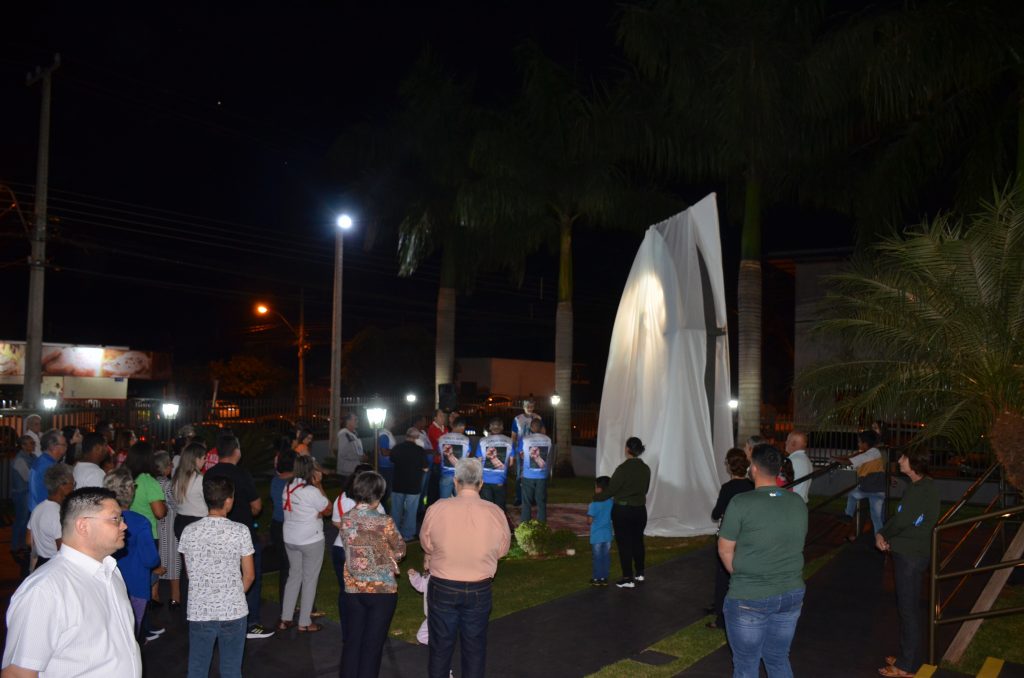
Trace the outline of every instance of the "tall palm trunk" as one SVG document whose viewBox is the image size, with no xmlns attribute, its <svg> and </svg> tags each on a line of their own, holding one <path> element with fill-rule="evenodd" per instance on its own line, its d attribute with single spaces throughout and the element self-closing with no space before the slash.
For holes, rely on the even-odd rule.
<svg viewBox="0 0 1024 678">
<path fill-rule="evenodd" d="M 561 222 L 558 303 L 556 313 L 555 364 L 555 388 L 560 397 L 560 402 L 555 409 L 555 440 L 556 454 L 565 455 L 563 459 L 571 461 L 571 448 L 572 432 L 571 413 L 572 399 L 571 394 L 573 355 L 573 320 L 572 297 L 573 288 L 572 229 L 572 219 L 564 216 Z"/>
<path fill-rule="evenodd" d="M 450 249 L 446 248 L 443 253 L 441 277 L 437 302 L 435 361 L 435 387 L 434 392 L 435 406 L 440 406 L 440 384 L 451 383 L 453 375 L 456 306 L 455 269 L 454 255 L 449 253 Z"/>
<path fill-rule="evenodd" d="M 741 258 L 738 280 L 738 305 L 739 411 L 738 433 L 741 440 L 760 432 L 762 323 L 761 217 L 760 184 L 752 170 L 747 176 L 744 221 L 741 240 Z"/>
</svg>

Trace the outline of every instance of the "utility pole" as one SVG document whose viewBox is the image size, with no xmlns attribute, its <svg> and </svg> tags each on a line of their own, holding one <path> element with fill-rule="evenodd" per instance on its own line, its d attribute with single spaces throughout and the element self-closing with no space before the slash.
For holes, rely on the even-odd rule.
<svg viewBox="0 0 1024 678">
<path fill-rule="evenodd" d="M 306 332 L 304 316 L 304 288 L 300 288 L 300 311 L 298 333 L 298 400 L 297 404 L 298 412 L 298 418 L 303 421 L 305 417 L 305 373 L 304 358 L 307 346 L 306 341 Z"/>
<path fill-rule="evenodd" d="M 51 97 L 51 75 L 60 65 L 60 54 L 55 54 L 53 64 L 44 69 L 40 67 L 26 76 L 26 85 L 31 86 L 41 81 L 42 95 L 41 102 L 35 203 L 35 226 L 31 233 L 30 275 L 26 338 L 26 348 L 22 408 L 37 409 L 39 405 L 42 373 L 42 341 L 43 323 L 47 216 Z"/>
</svg>

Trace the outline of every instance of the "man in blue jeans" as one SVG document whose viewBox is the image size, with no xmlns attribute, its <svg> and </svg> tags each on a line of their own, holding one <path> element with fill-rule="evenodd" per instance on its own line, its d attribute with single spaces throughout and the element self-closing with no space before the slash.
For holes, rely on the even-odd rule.
<svg viewBox="0 0 1024 678">
<path fill-rule="evenodd" d="M 409 541 L 415 538 L 417 510 L 421 494 L 421 482 L 430 468 L 424 456 L 423 449 L 415 443 L 421 432 L 413 426 L 407 430 L 403 441 L 397 444 L 390 452 L 393 469 L 393 483 L 391 499 L 391 515 L 404 540 Z"/>
<path fill-rule="evenodd" d="M 808 520 L 806 506 L 799 495 L 777 487 L 775 482 L 782 465 L 782 454 L 769 444 L 759 444 L 752 450 L 750 471 L 756 490 L 736 495 L 727 508 L 719 534 L 718 551 L 724 567 L 732 575 L 723 610 L 729 642 L 733 654 L 734 678 L 758 678 L 762 659 L 771 678 L 789 678 L 793 676 L 789 660 L 789 652 L 802 606 L 805 587 L 802 575 L 804 546 Z"/>
<path fill-rule="evenodd" d="M 492 602 L 491 583 L 496 571 L 498 560 L 508 552 L 511 536 L 507 518 L 501 509 L 480 497 L 483 480 L 483 469 L 479 458 L 464 458 L 457 461 L 455 468 L 456 495 L 452 498 L 435 503 L 428 510 L 421 528 L 420 541 L 425 556 L 424 565 L 431 573 L 427 594 L 429 648 L 428 678 L 447 678 L 450 674 L 452 657 L 457 638 L 461 645 L 461 678 L 481 678 L 485 675 L 487 631 Z"/>
</svg>

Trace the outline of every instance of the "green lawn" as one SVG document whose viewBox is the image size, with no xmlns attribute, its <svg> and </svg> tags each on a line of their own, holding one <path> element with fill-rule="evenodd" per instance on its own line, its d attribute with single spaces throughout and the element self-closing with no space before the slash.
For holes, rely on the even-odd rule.
<svg viewBox="0 0 1024 678">
<path fill-rule="evenodd" d="M 588 588 L 591 572 L 591 558 L 588 540 L 584 537 L 577 540 L 576 555 L 571 557 L 505 559 L 500 562 L 493 589 L 494 605 L 491 618 L 498 618 L 571 593 Z M 415 632 L 424 618 L 421 595 L 410 586 L 404 573 L 409 567 L 422 570 L 423 553 L 417 542 L 410 544 L 406 558 L 401 564 L 403 575 L 399 582 L 399 596 L 397 610 L 391 626 L 391 636 L 415 643 Z M 662 538 L 646 537 L 648 565 L 656 565 L 709 544 L 711 537 L 681 538 Z M 316 606 L 334 620 L 338 619 L 337 601 L 338 585 L 331 563 L 325 561 L 318 584 Z M 277 601 L 278 573 L 263 575 L 263 598 Z"/>
<path fill-rule="evenodd" d="M 972 675 L 977 673 L 988 656 L 1024 665 L 1024 643 L 1020 642 L 1024 635 L 1024 613 L 985 620 L 958 665 L 943 662 L 944 666 Z M 994 609 L 1024 606 L 1024 586 L 1006 586 L 998 600 Z"/>
</svg>

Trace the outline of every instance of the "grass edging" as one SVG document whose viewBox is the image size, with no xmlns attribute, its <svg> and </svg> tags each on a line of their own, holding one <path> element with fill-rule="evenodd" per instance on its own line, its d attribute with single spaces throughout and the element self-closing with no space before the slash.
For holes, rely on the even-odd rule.
<svg viewBox="0 0 1024 678">
<path fill-rule="evenodd" d="M 714 619 L 714 615 L 708 615 L 657 642 L 648 649 L 677 657 L 674 661 L 658 666 L 653 666 L 629 659 L 622 660 L 604 667 L 598 672 L 591 674 L 589 678 L 667 678 L 676 675 L 727 644 L 724 631 L 709 629 L 704 626 Z M 809 579 L 837 555 L 840 549 L 836 548 L 804 565 L 804 580 Z"/>
</svg>

